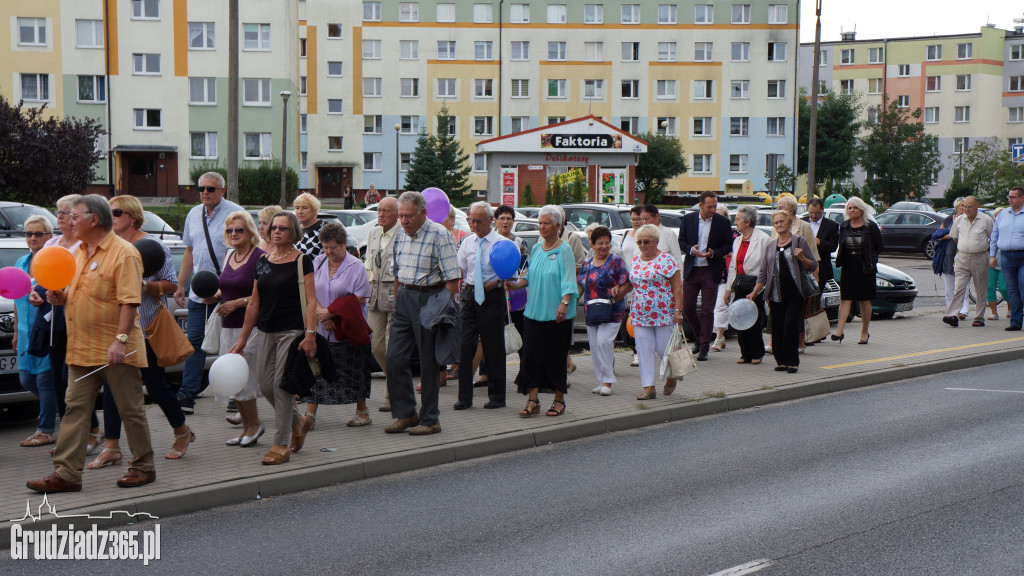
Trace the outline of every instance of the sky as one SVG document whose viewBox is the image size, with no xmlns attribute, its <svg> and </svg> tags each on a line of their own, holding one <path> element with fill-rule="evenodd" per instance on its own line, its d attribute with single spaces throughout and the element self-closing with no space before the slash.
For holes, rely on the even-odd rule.
<svg viewBox="0 0 1024 576">
<path fill-rule="evenodd" d="M 822 41 L 839 41 L 841 31 L 856 30 L 856 39 L 861 40 L 900 37 L 971 33 L 975 33 L 989 21 L 1004 30 L 1013 30 L 1013 18 L 1024 17 L 1024 1 L 1020 0 L 822 0 Z M 801 0 L 801 43 L 814 42 L 816 0 Z"/>
</svg>

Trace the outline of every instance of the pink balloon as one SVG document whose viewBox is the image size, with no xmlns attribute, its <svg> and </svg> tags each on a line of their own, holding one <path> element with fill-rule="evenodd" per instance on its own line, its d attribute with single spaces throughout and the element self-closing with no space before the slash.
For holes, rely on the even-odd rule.
<svg viewBox="0 0 1024 576">
<path fill-rule="evenodd" d="M 437 223 L 441 223 L 448 217 L 451 207 L 448 197 L 441 189 L 434 187 L 429 187 L 422 191 L 426 204 L 426 214 L 429 219 Z"/>
<path fill-rule="evenodd" d="M 31 279 L 27 273 L 21 269 L 16 267 L 5 267 L 0 270 L 0 296 L 10 299 L 17 299 L 25 296 L 31 289 L 32 283 Z"/>
</svg>

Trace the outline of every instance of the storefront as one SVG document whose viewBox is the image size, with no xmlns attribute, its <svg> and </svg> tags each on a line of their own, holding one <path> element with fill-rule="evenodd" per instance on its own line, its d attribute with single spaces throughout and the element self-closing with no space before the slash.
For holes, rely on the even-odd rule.
<svg viewBox="0 0 1024 576">
<path fill-rule="evenodd" d="M 635 168 L 640 155 L 647 152 L 647 143 L 593 116 L 581 118 L 483 141 L 477 145 L 476 153 L 486 155 L 487 177 L 487 200 L 493 204 L 519 205 L 523 203 L 523 191 L 529 182 L 535 204 L 543 204 L 548 182 L 569 183 L 581 180 L 585 183 L 587 194 L 586 201 L 608 203 L 633 203 L 635 199 Z"/>
</svg>

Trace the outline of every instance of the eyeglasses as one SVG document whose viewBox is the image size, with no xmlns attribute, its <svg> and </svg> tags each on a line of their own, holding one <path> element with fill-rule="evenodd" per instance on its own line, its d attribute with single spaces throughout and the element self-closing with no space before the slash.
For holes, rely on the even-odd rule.
<svg viewBox="0 0 1024 576">
<path fill-rule="evenodd" d="M 472 224 L 481 224 L 488 223 L 490 219 L 489 218 L 479 219 L 474 218 L 470 218 L 466 220 Z"/>
<path fill-rule="evenodd" d="M 56 214 L 58 218 L 62 216 L 66 216 L 64 217 L 70 216 L 71 212 L 68 210 L 58 210 Z"/>
<path fill-rule="evenodd" d="M 118 217 L 123 216 L 125 212 L 121 209 L 117 208 L 115 208 L 111 210 L 111 212 L 113 217 Z"/>
<path fill-rule="evenodd" d="M 226 228 L 225 232 L 230 235 L 233 234 L 241 234 L 246 232 L 246 228 Z M 284 228 L 287 230 L 290 228 Z"/>
<path fill-rule="evenodd" d="M 636 245 L 641 246 L 649 244 L 656 244 L 656 241 L 650 239 L 647 239 L 643 240 L 636 240 Z"/>
<path fill-rule="evenodd" d="M 72 220 L 73 221 L 77 221 L 79 218 L 88 214 L 94 214 L 91 212 L 85 212 L 77 214 L 71 213 L 69 215 Z"/>
<path fill-rule="evenodd" d="M 38 231 L 34 232 L 25 232 L 25 234 L 26 238 L 30 237 L 39 238 L 50 235 L 51 234 L 47 232 Z"/>
<path fill-rule="evenodd" d="M 204 187 L 199 185 L 198 190 L 201 193 L 213 193 L 220 189 L 219 188 L 214 186 L 208 186 Z"/>
<path fill-rule="evenodd" d="M 291 228 L 287 226 L 271 226 L 270 229 L 271 232 L 278 231 L 291 231 Z"/>
</svg>

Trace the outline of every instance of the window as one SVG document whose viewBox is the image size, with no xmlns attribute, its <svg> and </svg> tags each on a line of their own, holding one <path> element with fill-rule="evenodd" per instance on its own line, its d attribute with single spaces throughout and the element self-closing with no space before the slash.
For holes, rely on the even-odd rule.
<svg viewBox="0 0 1024 576">
<path fill-rule="evenodd" d="M 162 114 L 160 109 L 134 109 L 134 130 L 158 130 L 162 129 Z"/>
<path fill-rule="evenodd" d="M 1014 145 L 1024 144 L 1024 138 L 1018 137 L 1012 138 L 1007 138 L 1007 149 L 1011 150 Z"/>
<path fill-rule="evenodd" d="M 452 3 L 438 3 L 436 6 L 436 22 L 455 22 L 455 5 Z"/>
<path fill-rule="evenodd" d="M 692 117 L 693 127 L 692 136 L 711 136 L 713 131 L 712 124 L 712 117 Z"/>
<path fill-rule="evenodd" d="M 1024 75 L 1019 75 L 1015 76 L 1010 76 L 1008 82 L 1008 91 L 1013 92 L 1019 92 L 1024 91 Z"/>
<path fill-rule="evenodd" d="M 768 117 L 766 120 L 766 132 L 768 136 L 785 136 L 785 125 L 786 117 Z"/>
<path fill-rule="evenodd" d="M 437 81 L 437 97 L 442 98 L 454 98 L 457 96 L 456 87 L 456 79 L 452 78 L 439 78 Z"/>
<path fill-rule="evenodd" d="M 132 8 L 132 19 L 159 19 L 159 0 L 132 0 L 131 4 Z"/>
<path fill-rule="evenodd" d="M 364 39 L 362 42 L 362 55 L 363 59 L 381 59 L 381 40 L 373 39 Z M 439 44 L 439 50 L 440 48 L 440 42 Z"/>
<path fill-rule="evenodd" d="M 767 61 L 786 61 L 786 55 L 787 43 L 781 42 L 768 42 L 768 50 Z"/>
<path fill-rule="evenodd" d="M 897 107 L 902 108 L 909 108 L 909 95 L 898 95 L 896 100 L 897 104 Z"/>
<path fill-rule="evenodd" d="M 547 23 L 567 23 L 566 15 L 567 13 L 565 4 L 549 4 L 547 7 Z"/>
<path fill-rule="evenodd" d="M 493 21 L 492 8 L 492 4 L 486 4 L 478 3 L 473 5 L 474 7 L 474 23 L 490 23 Z"/>
<path fill-rule="evenodd" d="M 849 65 L 854 64 L 855 58 L 854 49 L 842 49 L 841 52 L 840 65 Z"/>
<path fill-rule="evenodd" d="M 343 76 L 343 62 L 339 61 L 327 61 L 327 73 L 328 77 L 339 77 Z"/>
<path fill-rule="evenodd" d="M 603 4 L 584 4 L 584 24 L 603 24 Z"/>
<path fill-rule="evenodd" d="M 785 88 L 786 80 L 769 80 L 767 84 L 767 98 L 785 98 Z"/>
<path fill-rule="evenodd" d="M 418 40 L 400 40 L 400 59 L 407 60 L 414 60 L 418 59 Z"/>
<path fill-rule="evenodd" d="M 941 89 L 941 76 L 926 76 L 926 92 L 939 92 Z"/>
<path fill-rule="evenodd" d="M 824 94 L 830 91 L 829 89 L 827 81 L 819 80 L 818 85 L 818 94 Z"/>
<path fill-rule="evenodd" d="M 1024 44 L 1010 45 L 1010 51 L 1009 60 L 1014 61 L 1024 60 Z"/>
<path fill-rule="evenodd" d="M 382 92 L 381 93 L 382 79 L 379 77 L 363 77 L 363 97 L 380 97 Z"/>
<path fill-rule="evenodd" d="M 510 4 L 510 23 L 517 24 L 525 24 L 530 22 L 530 4 Z"/>
<path fill-rule="evenodd" d="M 883 63 L 884 57 L 884 47 L 874 47 L 872 48 L 868 48 L 868 64 L 878 64 Z"/>
<path fill-rule="evenodd" d="M 189 77 L 189 105 L 216 105 L 216 78 L 210 77 Z"/>
<path fill-rule="evenodd" d="M 566 121 L 566 117 L 562 116 L 547 116 L 547 125 L 551 125 L 561 123 Z"/>
<path fill-rule="evenodd" d="M 926 107 L 924 111 L 924 123 L 931 124 L 939 123 L 940 119 L 940 114 L 939 107 Z"/>
<path fill-rule="evenodd" d="M 749 117 L 730 117 L 730 136 L 748 136 L 749 132 Z"/>
<path fill-rule="evenodd" d="M 516 133 L 524 131 L 529 129 L 529 117 L 523 116 L 514 116 L 510 118 L 511 122 L 511 128 L 510 133 Z"/>
<path fill-rule="evenodd" d="M 270 106 L 270 94 L 271 82 L 269 78 L 242 78 L 243 90 L 243 104 L 247 106 Z"/>
<path fill-rule="evenodd" d="M 604 100 L 604 79 L 585 79 L 584 84 L 583 98 L 587 99 Z"/>
<path fill-rule="evenodd" d="M 339 152 L 343 151 L 343 136 L 328 136 L 328 152 Z"/>
<path fill-rule="evenodd" d="M 585 51 L 584 56 L 584 60 L 589 61 L 603 61 L 603 42 L 585 42 L 584 45 Z"/>
<path fill-rule="evenodd" d="M 926 48 L 926 60 L 931 61 L 937 61 L 942 59 L 942 45 L 928 45 Z"/>
<path fill-rule="evenodd" d="M 660 4 L 658 10 L 658 24 L 677 24 L 677 15 L 676 5 L 672 4 Z"/>
<path fill-rule="evenodd" d="M 486 154 L 473 154 L 473 171 L 480 172 L 486 172 Z"/>
<path fill-rule="evenodd" d="M 478 98 L 493 98 L 493 83 L 492 79 L 476 79 L 474 82 L 474 96 Z"/>
<path fill-rule="evenodd" d="M 76 48 L 103 48 L 104 44 L 104 33 L 102 20 L 84 20 L 80 19 L 75 21 L 76 25 Z M 194 23 L 189 23 L 190 41 L 190 49 L 193 45 L 192 38 L 192 27 Z M 212 48 L 212 22 L 211 25 L 210 44 L 210 48 Z"/>
<path fill-rule="evenodd" d="M 160 54 L 133 54 L 133 74 L 138 75 L 160 75 Z"/>
<path fill-rule="evenodd" d="M 639 42 L 621 42 L 622 52 L 622 61 L 639 61 Z"/>
<path fill-rule="evenodd" d="M 304 96 L 307 95 L 307 76 L 303 75 L 299 77 L 298 90 L 300 96 Z"/>
<path fill-rule="evenodd" d="M 969 137 L 956 137 L 954 139 L 953 154 L 960 154 L 967 151 L 969 148 Z"/>
<path fill-rule="evenodd" d="M 493 134 L 493 116 L 476 116 L 473 118 L 474 124 L 473 134 L 476 136 L 488 136 Z"/>
<path fill-rule="evenodd" d="M 190 158 L 197 159 L 213 159 L 217 158 L 217 132 L 190 132 Z"/>
<path fill-rule="evenodd" d="M 729 162 L 730 164 L 729 169 L 730 173 L 747 173 L 747 164 L 748 154 L 731 154 Z"/>
<path fill-rule="evenodd" d="M 410 2 L 405 3 L 399 3 L 399 22 L 419 22 L 419 8 L 418 3 Z"/>
<path fill-rule="evenodd" d="M 299 54 L 300 58 L 307 58 L 307 38 L 299 38 Z"/>
<path fill-rule="evenodd" d="M 270 51 L 270 24 L 243 24 L 243 50 L 252 51 Z"/>
<path fill-rule="evenodd" d="M 566 93 L 565 89 L 566 85 L 566 79 L 549 79 L 547 82 L 547 98 L 566 98 Z"/>
<path fill-rule="evenodd" d="M 911 73 L 911 68 L 909 64 L 899 64 L 898 67 L 898 77 L 909 77 Z"/>
<path fill-rule="evenodd" d="M 713 43 L 709 42 L 695 42 L 694 47 L 694 61 L 699 62 L 710 62 L 712 59 L 712 55 Z M 674 47 L 675 43 L 671 43 L 673 47 L 672 54 L 672 60 L 675 60 Z"/>
<path fill-rule="evenodd" d="M 677 134 L 676 127 L 676 117 L 656 117 L 656 127 L 658 135 L 669 135 L 674 136 Z"/>
<path fill-rule="evenodd" d="M 713 80 L 695 80 L 693 83 L 693 99 L 712 99 L 714 95 L 713 88 Z"/>
<path fill-rule="evenodd" d="M 529 49 L 530 43 L 527 41 L 511 41 L 510 59 L 514 61 L 529 61 Z"/>
<path fill-rule="evenodd" d="M 621 7 L 621 24 L 640 24 L 640 5 L 636 4 L 623 4 Z"/>
<path fill-rule="evenodd" d="M 828 51 L 823 49 L 819 51 L 818 66 L 828 66 Z"/>
<path fill-rule="evenodd" d="M 850 79 L 845 79 L 840 81 L 840 94 L 848 95 L 853 94 L 854 90 L 854 80 Z"/>
<path fill-rule="evenodd" d="M 868 81 L 868 94 L 881 94 L 883 85 L 882 78 L 869 78 Z"/>
<path fill-rule="evenodd" d="M 300 157 L 300 171 L 308 171 L 308 152 L 302 151 L 299 153 Z"/>
<path fill-rule="evenodd" d="M 364 152 L 363 167 L 364 171 L 382 171 L 382 153 L 378 152 Z"/>
<path fill-rule="evenodd" d="M 768 17 L 768 24 L 788 24 L 788 7 L 784 4 L 769 4 Z"/>
<path fill-rule="evenodd" d="M 880 112 L 879 107 L 875 106 L 867 107 L 867 124 L 877 124 Z M 936 111 L 936 118 L 937 116 L 937 108 Z"/>
<path fill-rule="evenodd" d="M 363 21 L 381 21 L 381 2 L 377 1 L 363 1 Z"/>
<path fill-rule="evenodd" d="M 677 85 L 676 80 L 656 80 L 656 97 L 659 99 L 677 99 Z"/>
<path fill-rule="evenodd" d="M 709 4 L 699 4 L 695 6 L 695 13 L 694 20 L 695 24 L 714 24 L 714 6 Z"/>
<path fill-rule="evenodd" d="M 492 41 L 476 41 L 474 44 L 474 59 L 479 60 L 489 60 L 493 59 Z"/>
<path fill-rule="evenodd" d="M 420 119 L 418 115 L 405 115 L 400 117 L 400 132 L 403 134 L 418 134 L 420 130 L 419 125 L 419 121 Z"/>
<path fill-rule="evenodd" d="M 695 154 L 693 157 L 693 173 L 700 174 L 712 174 L 712 155 L 708 154 Z"/>
<path fill-rule="evenodd" d="M 957 59 L 968 59 L 972 58 L 973 52 L 973 47 L 972 43 L 958 43 L 957 46 Z"/>
<path fill-rule="evenodd" d="M 965 74 L 961 75 L 956 75 L 956 91 L 970 91 L 972 83 L 972 78 L 970 74 Z"/>
<path fill-rule="evenodd" d="M 327 39 L 342 39 L 343 35 L 343 28 L 342 24 L 336 23 L 328 23 L 327 26 Z"/>
<path fill-rule="evenodd" d="M 400 97 L 419 97 L 419 78 L 400 78 Z"/>
<path fill-rule="evenodd" d="M 101 103 L 106 101 L 105 86 L 105 77 L 101 75 L 81 75 L 77 77 L 78 79 L 78 90 L 77 101 L 81 103 Z M 23 90 L 24 88 L 24 80 L 23 82 Z"/>
<path fill-rule="evenodd" d="M 676 42 L 658 42 L 658 61 L 676 61 Z"/>
<path fill-rule="evenodd" d="M 626 99 L 639 99 L 639 80 L 632 79 L 630 80 L 621 80 L 621 98 Z"/>
<path fill-rule="evenodd" d="M 750 24 L 750 4 L 733 4 L 731 12 L 731 23 L 736 24 Z"/>
<path fill-rule="evenodd" d="M 749 61 L 749 49 L 750 45 L 749 42 L 733 42 L 731 45 L 731 57 L 732 61 L 741 62 Z"/>
<path fill-rule="evenodd" d="M 382 134 L 382 115 L 363 115 L 364 123 L 364 127 L 363 134 Z"/>
<path fill-rule="evenodd" d="M 548 42 L 548 60 L 554 60 L 558 61 L 566 59 L 566 42 Z"/>
<path fill-rule="evenodd" d="M 735 99 L 744 99 L 749 98 L 749 80 L 732 80 L 730 88 L 730 98 Z"/>
<path fill-rule="evenodd" d="M 639 117 L 621 117 L 620 120 L 620 129 L 628 133 L 633 134 L 637 134 L 639 130 Z"/>
<path fill-rule="evenodd" d="M 308 133 L 308 119 L 307 114 L 299 114 L 299 129 L 300 133 Z"/>
<path fill-rule="evenodd" d="M 529 97 L 529 79 L 511 79 L 511 93 L 510 97 L 515 98 L 525 98 Z"/>
<path fill-rule="evenodd" d="M 336 115 L 343 113 L 343 99 L 327 99 L 328 109 L 326 113 Z"/>
<path fill-rule="evenodd" d="M 971 110 L 970 106 L 954 106 L 954 123 L 965 123 L 970 122 L 970 114 Z"/>
<path fill-rule="evenodd" d="M 456 41 L 437 41 L 437 59 L 444 60 L 453 60 L 457 57 L 455 55 Z"/>
<path fill-rule="evenodd" d="M 44 102 L 49 100 L 49 74 L 21 74 L 21 98 L 26 101 Z"/>
</svg>

